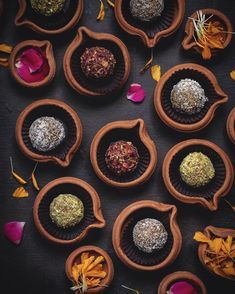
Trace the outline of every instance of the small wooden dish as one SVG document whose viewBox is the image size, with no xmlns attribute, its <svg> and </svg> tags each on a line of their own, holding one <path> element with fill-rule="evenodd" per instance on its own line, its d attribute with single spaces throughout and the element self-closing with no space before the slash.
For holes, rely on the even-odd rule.
<svg viewBox="0 0 235 294">
<path fill-rule="evenodd" d="M 174 272 L 166 276 L 161 282 L 158 288 L 158 294 L 167 294 L 172 284 L 179 281 L 186 281 L 188 282 L 197 289 L 198 293 L 199 294 L 207 294 L 207 291 L 205 286 L 203 282 L 197 276 L 190 272 L 184 271 L 176 271 L 178 272 Z"/>
<path fill-rule="evenodd" d="M 25 26 L 37 32 L 42 34 L 53 35 L 60 34 L 73 28 L 77 24 L 81 17 L 83 12 L 84 4 L 84 0 L 76 0 L 70 1 L 69 7 L 65 13 L 59 13 L 55 16 L 48 16 L 50 17 L 42 16 L 34 12 L 30 5 L 29 1 L 25 0 L 18 0 L 19 5 L 19 9 L 15 19 L 15 26 Z"/>
<path fill-rule="evenodd" d="M 165 8 L 161 16 L 155 21 L 146 24 L 137 20 L 132 17 L 129 7 L 130 0 L 120 0 L 115 2 L 115 16 L 117 21 L 124 31 L 125 30 L 128 34 L 139 37 L 146 47 L 152 48 L 156 46 L 156 45 L 162 37 L 167 37 L 174 33 L 179 27 L 182 22 L 184 16 L 185 10 L 185 0 L 169 0 L 165 1 Z"/>
<path fill-rule="evenodd" d="M 227 122 L 227 133 L 232 143 L 235 144 L 235 106 L 231 111 L 228 117 Z"/>
<path fill-rule="evenodd" d="M 39 100 L 29 105 L 22 111 L 17 120 L 16 124 L 15 133 L 17 142 L 19 147 L 23 154 L 32 160 L 39 162 L 47 162 L 51 161 L 63 167 L 67 167 L 70 163 L 74 155 L 78 149 L 81 143 L 82 137 L 82 127 L 81 122 L 76 112 L 69 106 L 63 102 L 53 99 L 42 99 L 44 100 Z M 42 116 L 54 116 L 62 120 L 67 127 L 67 139 L 65 138 L 64 142 L 59 146 L 55 149 L 47 152 L 41 152 L 34 149 L 31 143 L 28 135 L 30 126 L 34 122 L 32 121 Z"/>
<path fill-rule="evenodd" d="M 154 101 L 155 109 L 161 120 L 168 126 L 180 132 L 195 132 L 201 130 L 207 126 L 212 120 L 218 107 L 228 101 L 228 96 L 222 91 L 214 74 L 206 68 L 197 64 L 188 63 L 186 64 L 181 64 L 173 67 L 164 74 L 156 86 L 154 94 Z M 171 105 L 170 96 L 173 86 L 181 80 L 187 78 L 197 81 L 205 91 L 206 96 L 209 100 L 204 107 L 199 113 L 190 115 L 180 113 L 174 110 Z"/>
<path fill-rule="evenodd" d="M 226 153 L 219 147 L 215 144 L 207 140 L 194 139 L 190 139 L 177 144 L 170 149 L 166 155 L 163 164 L 162 173 L 165 185 L 172 196 L 182 202 L 190 204 L 199 204 L 213 212 L 218 209 L 218 204 L 220 199 L 228 194 L 233 185 L 234 177 L 234 172 L 232 163 Z M 199 188 L 192 188 L 182 181 L 180 176 L 179 167 L 184 157 L 186 156 L 191 152 L 201 152 L 208 156 L 211 160 L 215 169 L 215 177 L 210 183 L 203 187 Z"/>
<path fill-rule="evenodd" d="M 232 25 L 228 17 L 221 12 L 215 9 L 208 8 L 204 9 L 200 9 L 200 11 L 208 17 L 213 14 L 212 20 L 219 20 L 225 28 L 224 31 L 229 32 L 224 34 L 225 39 L 224 46 L 223 50 L 224 49 L 229 45 L 232 39 L 232 35 L 233 29 Z M 183 48 L 186 50 L 193 50 L 201 54 L 203 49 L 199 47 L 196 43 L 194 37 L 194 26 L 192 20 L 189 18 L 197 18 L 197 12 L 194 12 L 188 19 L 186 23 L 185 31 L 186 35 L 182 43 Z M 222 49 L 213 49 L 212 52 L 212 56 L 216 55 Z"/>
<path fill-rule="evenodd" d="M 145 124 L 142 119 L 135 119 L 137 120 L 122 121 L 118 121 L 107 124 L 97 132 L 92 142 L 90 150 L 90 157 L 91 163 L 95 172 L 100 179 L 107 184 L 113 186 L 120 188 L 129 188 L 144 183 L 150 178 L 154 171 L 157 163 L 157 151 L 154 143 L 147 132 Z M 105 153 L 111 142 L 119 141 L 117 140 L 124 140 L 131 141 L 138 150 L 140 157 L 140 161 L 135 171 L 129 175 L 117 176 L 110 172 L 105 162 Z"/>
<path fill-rule="evenodd" d="M 55 75 L 56 71 L 56 65 L 53 52 L 52 44 L 48 41 L 27 40 L 20 43 L 16 46 L 14 48 L 11 54 L 10 55 L 8 63 L 9 65 L 9 69 L 11 74 L 16 81 L 23 86 L 30 88 L 36 88 L 48 85 L 53 79 Z M 30 47 L 35 47 L 33 46 L 41 48 L 42 51 L 45 52 L 45 55 L 48 62 L 49 68 L 49 72 L 47 76 L 42 80 L 38 82 L 28 83 L 22 79 L 21 78 L 18 74 L 15 66 L 17 58 L 18 58 L 21 53 L 25 50 Z"/>
<path fill-rule="evenodd" d="M 220 228 L 212 226 L 207 226 L 204 230 L 204 234 L 208 237 L 210 238 L 211 237 L 227 238 L 228 235 L 231 235 L 234 239 L 235 237 L 235 230 L 226 228 Z M 215 273 L 205 264 L 204 259 L 206 252 L 205 252 L 208 248 L 208 244 L 204 243 L 200 243 L 198 249 L 198 256 L 203 266 L 211 273 L 215 275 Z M 231 278 L 226 275 L 224 275 L 223 278 L 229 279 L 234 281 L 235 279 L 235 278 Z M 216 275 L 220 277 L 222 276 L 218 275 Z"/>
<path fill-rule="evenodd" d="M 170 205 L 148 200 L 142 200 L 134 203 L 125 208 L 119 215 L 116 220 L 113 227 L 112 238 L 113 246 L 116 253 L 120 260 L 127 266 L 132 269 L 140 271 L 154 271 L 159 270 L 168 266 L 176 259 L 181 249 L 182 243 L 182 236 L 176 220 L 177 209 L 174 205 Z M 168 232 L 168 240 L 164 248 L 152 254 L 142 253 L 134 244 L 132 237 L 132 231 L 135 224 L 140 220 L 148 217 L 157 219 L 162 222 Z"/>
<path fill-rule="evenodd" d="M 60 244 L 68 245 L 81 242 L 87 235 L 91 229 L 98 228 L 102 228 L 106 225 L 101 210 L 101 205 L 99 197 L 96 191 L 87 183 L 80 179 L 69 177 L 65 177 L 63 178 L 59 178 L 48 183 L 39 193 L 34 202 L 33 211 L 34 221 L 37 229 L 42 236 L 50 241 Z M 71 228 L 63 229 L 56 226 L 52 221 L 49 214 L 50 203 L 60 194 L 72 194 L 78 197 L 83 202 L 84 208 L 84 218 L 79 224 Z"/>
<path fill-rule="evenodd" d="M 104 270 L 107 274 L 105 278 L 103 279 L 102 280 L 100 286 L 93 288 L 88 289 L 85 293 L 89 294 L 92 293 L 103 293 L 111 283 L 113 279 L 114 275 L 114 268 L 113 263 L 108 253 L 102 249 L 98 247 L 90 245 L 86 246 L 84 246 L 80 247 L 72 252 L 69 256 L 66 261 L 65 267 L 65 271 L 68 278 L 72 283 L 74 283 L 72 275 L 72 267 L 74 263 L 80 263 L 80 257 L 82 253 L 89 252 L 96 256 L 103 256 L 104 258 Z"/>
<path fill-rule="evenodd" d="M 80 27 L 75 38 L 69 46 L 66 51 L 63 62 L 64 72 L 66 78 L 71 87 L 76 91 L 83 95 L 92 96 L 105 96 L 116 92 L 122 88 L 126 82 L 129 76 L 131 67 L 130 62 L 130 58 L 128 50 L 124 43 L 118 38 L 111 34 L 93 32 L 85 27 Z M 92 46 L 100 46 L 110 50 L 115 56 L 117 63 L 115 67 L 114 74 L 108 79 L 95 81 L 86 77 L 82 71 L 80 64 L 80 58 L 86 48 L 94 47 Z"/>
</svg>

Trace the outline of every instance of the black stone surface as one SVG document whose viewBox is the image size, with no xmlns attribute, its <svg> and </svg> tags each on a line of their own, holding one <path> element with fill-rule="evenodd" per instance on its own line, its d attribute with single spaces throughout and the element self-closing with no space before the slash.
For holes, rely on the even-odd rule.
<svg viewBox="0 0 235 294">
<path fill-rule="evenodd" d="M 163 73 L 171 67 L 179 63 L 192 62 L 203 64 L 215 73 L 224 91 L 229 94 L 229 102 L 217 111 L 215 119 L 205 130 L 195 134 L 183 134 L 173 131 L 162 123 L 155 113 L 153 106 L 153 92 L 155 85 L 149 72 L 141 76 L 138 72 L 149 57 L 149 51 L 135 37 L 131 37 L 121 30 L 116 22 L 111 8 L 106 10 L 106 16 L 103 22 L 97 23 L 96 18 L 99 8 L 99 0 L 86 0 L 84 14 L 77 27 L 84 25 L 96 31 L 113 33 L 121 38 L 128 46 L 132 61 L 132 71 L 129 81 L 122 92 L 104 100 L 93 98 L 85 98 L 73 91 L 66 82 L 63 74 L 62 61 L 65 50 L 76 34 L 76 29 L 61 36 L 49 38 L 53 42 L 57 66 L 57 73 L 54 81 L 47 89 L 33 90 L 25 89 L 14 82 L 7 69 L 0 68 L 0 228 L 0 277 L 2 294 L 22 293 L 27 294 L 70 294 L 70 284 L 65 275 L 64 264 L 67 257 L 73 249 L 85 244 L 93 244 L 101 247 L 109 252 L 115 265 L 115 276 L 112 286 L 107 290 L 107 294 L 128 293 L 128 291 L 120 287 L 122 284 L 137 289 L 144 294 L 154 294 L 161 279 L 167 274 L 177 270 L 188 270 L 198 275 L 207 285 L 209 293 L 235 293 L 234 283 L 209 274 L 201 265 L 197 256 L 197 245 L 193 240 L 194 231 L 203 229 L 207 224 L 222 227 L 234 227 L 235 215 L 224 201 L 221 201 L 219 210 L 212 213 L 200 207 L 182 204 L 171 197 L 164 186 L 161 174 L 161 167 L 166 152 L 175 144 L 187 138 L 204 138 L 215 142 L 227 152 L 234 163 L 234 147 L 227 138 L 225 127 L 226 119 L 229 112 L 235 104 L 235 83 L 228 74 L 235 66 L 235 38 L 228 50 L 212 61 L 204 62 L 196 56 L 182 50 L 181 45 L 186 17 L 196 10 L 207 6 L 219 9 L 227 14 L 235 25 L 235 0 L 186 0 L 187 4 L 185 20 L 179 31 L 169 38 L 161 40 L 155 51 L 155 63 L 160 64 Z M 10 177 L 9 156 L 12 156 L 15 168 L 21 175 L 28 178 L 35 164 L 23 156 L 16 146 L 14 132 L 16 119 L 24 107 L 40 98 L 55 98 L 65 101 L 77 111 L 82 121 L 84 129 L 84 136 L 81 147 L 74 158 L 70 167 L 65 169 L 49 164 L 40 164 L 37 171 L 37 177 L 41 187 L 56 178 L 64 176 L 75 176 L 88 182 L 96 189 L 101 198 L 103 213 L 107 221 L 107 227 L 100 231 L 94 231 L 80 244 L 70 247 L 62 247 L 49 243 L 41 237 L 35 228 L 32 215 L 32 207 L 37 193 L 29 185 L 30 197 L 26 199 L 15 199 L 11 196 L 13 191 L 19 185 Z M 183 248 L 175 263 L 164 270 L 153 273 L 137 273 L 127 268 L 119 261 L 114 252 L 111 241 L 112 226 L 119 212 L 129 204 L 142 199 L 149 199 L 178 205 L 178 221 L 183 234 Z M 159 158 L 156 171 L 149 182 L 136 189 L 120 190 L 107 186 L 99 180 L 92 170 L 89 158 L 89 149 L 93 136 L 102 126 L 110 121 L 139 118 L 144 118 L 151 136 L 157 145 Z M 17 1 L 5 1 L 5 9 L 0 21 L 0 41 L 15 45 L 22 40 L 48 38 L 24 28 L 15 28 L 14 21 L 17 10 Z M 26 221 L 24 237 L 20 246 L 15 246 L 6 240 L 2 233 L 4 223 L 13 220 Z M 141 83 L 147 92 L 146 100 L 138 106 L 127 100 L 125 96 L 129 84 L 135 82 Z M 234 187 L 226 199 L 235 204 Z"/>
</svg>

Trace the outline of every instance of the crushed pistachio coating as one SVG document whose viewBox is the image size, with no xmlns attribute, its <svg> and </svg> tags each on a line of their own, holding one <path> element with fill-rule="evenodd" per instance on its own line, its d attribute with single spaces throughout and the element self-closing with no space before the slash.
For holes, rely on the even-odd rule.
<svg viewBox="0 0 235 294">
<path fill-rule="evenodd" d="M 32 9 L 36 12 L 42 15 L 47 16 L 51 16 L 57 13 L 61 12 L 65 5 L 66 1 L 67 0 L 30 0 Z"/>
<path fill-rule="evenodd" d="M 200 152 L 192 152 L 194 153 L 189 153 L 183 160 L 180 165 L 180 171 L 181 177 L 184 182 L 190 186 L 195 187 L 201 187 L 206 185 L 207 184 L 214 178 L 215 174 L 215 170 L 213 164 L 208 156 L 207 156 Z"/>
<path fill-rule="evenodd" d="M 50 205 L 50 215 L 52 222 L 56 224 L 57 226 L 65 229 L 71 227 L 72 227 L 80 223 L 84 216 L 84 206 L 82 202 L 78 197 L 71 194 L 60 194 L 60 195 L 53 199 L 53 200 Z"/>
</svg>

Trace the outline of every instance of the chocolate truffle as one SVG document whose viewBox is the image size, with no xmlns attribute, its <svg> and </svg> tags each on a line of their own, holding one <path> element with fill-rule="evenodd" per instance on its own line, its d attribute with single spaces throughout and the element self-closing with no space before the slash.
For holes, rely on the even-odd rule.
<svg viewBox="0 0 235 294">
<path fill-rule="evenodd" d="M 163 224 L 159 221 L 155 219 L 150 218 L 146 218 L 137 222 L 133 230 L 133 240 L 135 245 L 139 250 L 144 252 L 147 253 L 153 253 L 154 251 L 162 249 L 165 245 L 167 241 L 168 237 L 168 234 Z"/>
<path fill-rule="evenodd" d="M 57 226 L 65 229 L 71 227 L 72 227 L 80 223 L 84 216 L 84 206 L 81 200 L 77 197 L 71 194 L 60 194 L 60 195 L 53 199 L 53 200 L 50 205 L 50 215 L 52 222 L 56 224 Z"/>
<path fill-rule="evenodd" d="M 215 170 L 213 164 L 208 156 L 207 156 L 200 152 L 192 152 L 194 153 L 189 153 L 183 160 L 180 165 L 180 172 L 182 180 L 188 185 L 194 187 L 201 187 L 206 185 L 207 184 L 214 178 L 215 174 Z"/>
<path fill-rule="evenodd" d="M 162 13 L 164 9 L 164 0 L 131 0 L 130 3 L 130 7 L 131 15 L 135 18 L 143 22 L 147 22 L 155 20 L 157 17 L 161 16 Z"/>
<path fill-rule="evenodd" d="M 116 59 L 111 51 L 103 47 L 92 47 L 90 48 L 86 48 L 85 52 L 82 54 L 81 59 L 81 68 L 86 77 L 96 79 L 101 79 L 109 77 L 113 74 L 116 63 Z"/>
<path fill-rule="evenodd" d="M 56 118 L 44 116 L 37 119 L 31 124 L 29 131 L 29 137 L 33 147 L 37 150 L 39 151 L 46 152 L 54 149 L 59 146 L 64 139 L 66 134 L 64 124 Z"/>
<path fill-rule="evenodd" d="M 137 148 L 131 143 L 133 142 L 123 141 L 122 140 L 111 143 L 106 152 L 105 157 L 105 161 L 107 165 L 108 168 L 117 175 L 124 175 L 128 173 L 133 172 L 137 167 L 139 160 L 139 156 Z"/>
<path fill-rule="evenodd" d="M 68 4 L 68 0 L 30 0 L 31 6 L 34 11 L 44 16 L 51 16 L 62 11 L 65 6 L 66 5 Z"/>
<path fill-rule="evenodd" d="M 204 90 L 199 83 L 194 80 L 190 79 L 182 79 L 175 85 L 173 87 L 170 98 L 172 106 L 176 111 L 181 113 L 190 115 L 198 113 L 203 109 L 208 99 L 205 94 Z"/>
</svg>

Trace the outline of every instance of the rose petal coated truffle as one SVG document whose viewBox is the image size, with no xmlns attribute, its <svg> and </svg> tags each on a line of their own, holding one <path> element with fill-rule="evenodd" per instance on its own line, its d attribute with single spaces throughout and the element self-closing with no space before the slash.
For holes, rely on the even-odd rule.
<svg viewBox="0 0 235 294">
<path fill-rule="evenodd" d="M 139 20 L 144 22 L 148 22 L 153 20 L 160 16 L 161 16 L 162 13 L 164 9 L 164 0 L 131 0 L 130 3 L 130 7 L 131 15 L 135 18 Z"/>
<path fill-rule="evenodd" d="M 118 141 L 111 143 L 106 152 L 105 157 L 105 161 L 109 169 L 113 172 L 118 175 L 124 175 L 128 173 L 133 172 L 136 168 L 138 164 L 139 160 L 139 156 L 137 148 L 131 143 L 133 142 L 124 141 L 120 140 L 122 141 Z"/>
<path fill-rule="evenodd" d="M 113 74 L 116 63 L 116 60 L 112 52 L 107 49 L 103 47 L 92 47 L 90 48 L 86 48 L 85 52 L 82 54 L 81 59 L 81 68 L 86 77 L 90 78 L 99 79 L 110 77 Z"/>
<path fill-rule="evenodd" d="M 55 117 L 49 117 L 45 116 L 37 119 L 31 124 L 29 131 L 29 137 L 33 147 L 37 150 L 39 151 L 46 152 L 54 149 L 59 146 L 64 139 L 66 134 L 64 124 L 60 121 L 54 118 Z"/>
<path fill-rule="evenodd" d="M 36 12 L 44 16 L 51 16 L 57 13 L 61 12 L 68 0 L 30 0 L 32 9 Z"/>
<path fill-rule="evenodd" d="M 194 80 L 190 79 L 182 79 L 173 87 L 170 98 L 172 106 L 176 111 L 185 114 L 191 115 L 200 112 L 204 107 L 208 99 L 205 95 L 205 91 L 204 90 L 199 83 Z"/>
<path fill-rule="evenodd" d="M 53 200 L 50 205 L 50 215 L 52 222 L 54 222 L 57 226 L 65 229 L 71 227 L 72 227 L 80 223 L 84 216 L 84 206 L 81 200 L 77 197 L 71 194 L 60 194 L 60 195 L 53 199 Z"/>
<path fill-rule="evenodd" d="M 139 250 L 144 252 L 147 253 L 153 253 L 154 251 L 162 249 L 165 245 L 167 241 L 168 237 L 168 234 L 163 224 L 159 221 L 155 219 L 150 218 L 146 218 L 137 222 L 133 230 L 133 240 L 135 245 Z"/>
<path fill-rule="evenodd" d="M 207 184 L 214 178 L 215 174 L 215 170 L 213 164 L 208 156 L 207 156 L 200 152 L 192 152 L 194 153 L 190 153 L 185 157 L 180 165 L 180 171 L 181 177 L 184 182 L 190 186 L 195 187 L 199 187 L 204 186 Z"/>
</svg>

